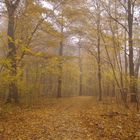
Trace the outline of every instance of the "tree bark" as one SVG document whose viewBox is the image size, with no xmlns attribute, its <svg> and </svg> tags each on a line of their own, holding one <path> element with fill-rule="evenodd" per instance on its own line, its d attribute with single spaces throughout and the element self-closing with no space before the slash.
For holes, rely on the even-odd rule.
<svg viewBox="0 0 140 140">
<path fill-rule="evenodd" d="M 58 85 L 57 96 L 59 99 L 62 95 L 62 76 L 63 72 L 61 71 L 63 71 L 63 67 L 61 62 L 60 62 L 58 67 L 59 69 L 58 81 Z M 63 43 L 61 40 L 60 45 L 59 54 L 62 58 L 63 54 Z M 60 59 L 60 61 L 61 61 L 61 60 Z"/>
<path fill-rule="evenodd" d="M 79 83 L 79 96 L 82 96 L 83 95 L 83 91 L 82 86 L 83 74 L 82 63 L 81 52 L 81 48 L 79 43 L 79 68 L 80 72 Z"/>
<path fill-rule="evenodd" d="M 134 79 L 134 69 L 133 54 L 133 38 L 132 40 L 133 35 L 132 30 L 133 30 L 132 26 L 133 28 L 133 16 L 131 11 L 132 7 L 131 0 L 128 0 L 128 27 L 129 33 L 128 31 L 129 41 L 129 66 L 130 80 L 130 91 L 133 92 L 134 92 L 133 77 Z"/>
<path fill-rule="evenodd" d="M 18 5 L 20 1 L 20 0 L 15 1 L 14 5 L 10 0 L 10 2 L 6 0 L 5 1 L 6 5 L 8 14 L 8 28 L 7 32 L 8 40 L 8 47 L 9 51 L 8 54 L 8 58 L 10 62 L 10 72 L 11 80 L 9 84 L 9 91 L 7 100 L 7 104 L 8 103 L 12 102 L 13 99 L 15 103 L 18 103 L 19 102 L 18 97 L 18 90 L 16 81 L 17 69 L 16 58 L 16 54 L 15 37 L 15 12 Z"/>
<path fill-rule="evenodd" d="M 135 95 L 135 99 L 137 95 L 136 94 L 136 84 L 137 86 L 135 78 L 134 63 L 134 56 L 133 52 L 134 54 L 133 49 L 134 51 L 133 46 L 133 13 L 134 15 L 133 10 L 133 5 L 131 0 L 128 0 L 128 35 L 129 51 L 129 68 L 130 84 L 130 93 L 134 94 L 132 95 L 131 96 L 131 100 L 132 102 Z"/>
<path fill-rule="evenodd" d="M 139 49 L 136 62 L 135 67 L 135 74 L 136 86 L 135 88 L 137 89 L 135 89 L 137 93 L 138 91 L 138 80 L 137 82 L 138 79 L 140 66 L 140 49 Z"/>
<path fill-rule="evenodd" d="M 101 20 L 100 22 L 101 18 L 100 15 L 101 17 L 100 13 L 101 15 L 100 7 L 100 3 L 98 3 L 97 6 L 98 13 L 97 18 L 97 51 L 98 57 L 97 61 L 98 65 L 97 63 L 98 67 L 98 79 L 99 93 L 99 101 L 102 101 L 102 82 L 101 67 L 101 44 L 100 29 L 100 24 Z"/>
</svg>

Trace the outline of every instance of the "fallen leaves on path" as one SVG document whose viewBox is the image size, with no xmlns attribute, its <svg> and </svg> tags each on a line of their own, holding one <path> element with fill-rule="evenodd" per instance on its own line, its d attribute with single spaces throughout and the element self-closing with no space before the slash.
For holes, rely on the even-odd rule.
<svg viewBox="0 0 140 140">
<path fill-rule="evenodd" d="M 42 106 L 38 106 L 30 108 L 14 107 L 10 107 L 10 109 L 6 110 L 7 108 L 4 109 L 5 112 L 0 115 L 0 140 L 139 140 L 140 132 L 140 114 L 134 113 L 127 111 L 125 113 L 119 108 L 114 105 L 105 106 L 104 104 L 96 102 L 92 97 L 76 97 L 74 98 L 69 98 L 46 100 L 47 103 Z M 112 113 L 114 115 L 109 115 Z M 113 109 L 112 106 L 115 106 Z"/>
</svg>

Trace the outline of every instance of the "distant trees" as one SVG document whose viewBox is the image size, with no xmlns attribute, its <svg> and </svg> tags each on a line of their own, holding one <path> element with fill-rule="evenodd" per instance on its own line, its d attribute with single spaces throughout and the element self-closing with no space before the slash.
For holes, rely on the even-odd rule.
<svg viewBox="0 0 140 140">
<path fill-rule="evenodd" d="M 28 96 L 35 93 L 33 92 L 39 92 L 35 95 L 46 94 L 61 97 L 65 94 L 66 96 L 75 95 L 97 95 L 100 101 L 104 99 L 107 96 L 119 96 L 127 107 L 127 92 L 133 93 L 132 97 L 138 102 L 137 98 L 139 74 L 140 61 L 139 52 L 139 45 L 138 47 L 139 39 L 137 34 L 139 27 L 138 16 L 135 12 L 139 6 L 138 2 L 130 0 L 124 1 L 117 0 L 113 1 L 109 0 L 105 1 L 101 0 L 96 0 L 86 1 L 82 0 L 68 1 L 57 1 L 49 0 L 51 1 L 18 0 L 14 1 L 4 0 L 8 17 L 8 30 L 7 35 L 8 41 L 8 59 L 9 64 L 5 68 L 9 74 L 5 74 L 8 78 L 7 82 L 9 86 L 8 90 L 9 92 L 7 102 L 12 102 L 12 100 L 17 103 L 19 99 L 18 96 L 25 92 L 29 92 Z M 3 59 L 0 62 L 3 63 Z"/>
</svg>

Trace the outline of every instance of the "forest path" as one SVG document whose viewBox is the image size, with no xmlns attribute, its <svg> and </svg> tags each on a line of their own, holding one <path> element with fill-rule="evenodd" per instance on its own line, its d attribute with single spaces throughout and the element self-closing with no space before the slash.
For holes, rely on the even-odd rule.
<svg viewBox="0 0 140 140">
<path fill-rule="evenodd" d="M 48 99 L 44 99 L 43 103 L 37 106 L 25 108 L 13 107 L 10 106 L 5 108 L 4 113 L 0 117 L 0 140 L 135 140 L 136 135 L 140 135 L 140 114 L 135 115 L 133 114 L 129 116 L 125 110 L 121 110 L 117 107 L 112 104 L 112 105 L 101 102 L 97 102 L 93 97 L 70 97 L 68 98 L 54 99 L 50 98 Z M 119 112 L 127 115 L 121 115 L 117 114 L 117 116 L 113 117 L 105 116 L 101 116 L 111 111 L 117 112 L 122 111 Z"/>
<path fill-rule="evenodd" d="M 93 97 L 71 97 L 69 98 L 65 97 L 67 98 L 55 99 L 50 99 L 46 100 L 46 105 L 40 106 L 33 108 L 29 108 L 21 110 L 20 108 L 12 109 L 14 108 L 7 109 L 10 110 L 10 111 L 7 117 L 3 119 L 4 118 L 1 118 L 0 125 L 0 139 L 3 140 L 83 140 L 87 139 L 86 129 L 82 124 L 80 119 L 79 118 L 81 114 L 82 111 L 87 110 L 87 109 L 92 107 Z"/>
</svg>

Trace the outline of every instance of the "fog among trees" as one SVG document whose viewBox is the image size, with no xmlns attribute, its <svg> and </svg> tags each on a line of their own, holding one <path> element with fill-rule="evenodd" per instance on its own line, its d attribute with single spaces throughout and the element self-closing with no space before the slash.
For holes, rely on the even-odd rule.
<svg viewBox="0 0 140 140">
<path fill-rule="evenodd" d="M 3 140 L 140 140 L 140 116 L 139 112 L 140 104 L 140 35 L 140 0 L 0 0 L 0 139 Z"/>
</svg>

